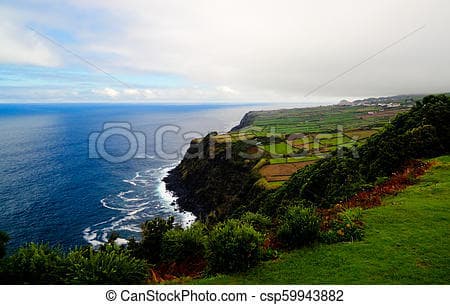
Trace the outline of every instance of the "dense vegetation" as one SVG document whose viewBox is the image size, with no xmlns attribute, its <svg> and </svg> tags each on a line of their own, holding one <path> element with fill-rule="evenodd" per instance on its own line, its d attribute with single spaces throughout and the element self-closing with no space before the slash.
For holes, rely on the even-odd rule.
<svg viewBox="0 0 450 305">
<path fill-rule="evenodd" d="M 400 114 L 380 132 L 369 139 L 366 144 L 359 147 L 356 152 L 347 150 L 336 152 L 335 156 L 318 161 L 293 175 L 289 181 L 275 192 L 268 200 L 279 202 L 304 199 L 313 203 L 318 207 L 328 207 L 336 203 L 347 199 L 358 191 L 371 186 L 380 177 L 386 177 L 397 171 L 410 159 L 438 156 L 449 152 L 450 148 L 450 98 L 444 95 L 425 97 L 422 102 L 418 102 L 409 112 Z"/>
<path fill-rule="evenodd" d="M 450 284 L 450 264 L 449 260 L 450 242 L 448 234 L 450 219 L 450 155 L 430 160 L 436 164 L 415 184 L 394 196 L 388 196 L 383 199 L 383 205 L 376 208 L 365 210 L 361 213 L 366 224 L 363 241 L 316 245 L 284 253 L 275 261 L 268 261 L 244 273 L 211 277 L 189 282 L 197 284 L 280 284 L 366 284 Z"/>
<path fill-rule="evenodd" d="M 148 278 L 148 270 L 146 262 L 132 257 L 129 251 L 125 249 L 111 244 L 107 245 L 98 251 L 94 251 L 91 247 L 77 248 L 67 253 L 56 247 L 51 247 L 45 244 L 40 244 L 30 243 L 20 248 L 12 255 L 0 261 L 0 283 L 7 284 L 144 284 Z"/>
</svg>

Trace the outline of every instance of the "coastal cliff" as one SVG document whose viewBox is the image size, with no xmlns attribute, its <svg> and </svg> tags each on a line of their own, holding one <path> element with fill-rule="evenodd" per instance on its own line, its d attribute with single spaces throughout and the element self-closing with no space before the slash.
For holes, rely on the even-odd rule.
<svg viewBox="0 0 450 305">
<path fill-rule="evenodd" d="M 251 171 L 256 161 L 247 160 L 240 157 L 239 152 L 246 151 L 250 146 L 243 142 L 238 141 L 233 143 L 228 156 L 226 144 L 210 141 L 215 134 L 209 134 L 204 139 L 192 141 L 186 155 L 177 167 L 171 171 L 164 180 L 168 190 L 172 191 L 178 198 L 177 203 L 182 209 L 190 211 L 202 219 L 222 219 L 226 215 L 232 214 L 236 207 L 241 206 L 252 192 L 255 183 L 260 177 Z"/>
<path fill-rule="evenodd" d="M 231 132 L 240 130 L 251 125 L 254 121 L 257 115 L 260 111 L 251 111 L 249 112 L 248 112 L 244 115 L 239 124 L 231 129 Z"/>
<path fill-rule="evenodd" d="M 192 212 L 201 219 L 221 221 L 226 218 L 237 216 L 245 211 L 260 212 L 270 215 L 280 206 L 292 204 L 301 200 L 306 200 L 316 206 L 327 207 L 353 194 L 363 186 L 372 183 L 377 176 L 387 176 L 398 168 L 406 158 L 399 155 L 403 148 L 399 146 L 405 137 L 413 137 L 415 141 L 422 141 L 422 138 L 414 138 L 415 133 L 441 133 L 442 127 L 434 129 L 417 124 L 423 120 L 420 105 L 411 108 L 411 101 L 398 101 L 398 106 L 393 108 L 368 102 L 364 105 L 348 106 L 330 106 L 259 111 L 252 111 L 245 114 L 239 124 L 226 134 L 211 133 L 204 138 L 193 140 L 185 156 L 178 166 L 164 179 L 168 189 L 178 197 L 177 203 L 181 208 Z M 389 130 L 385 131 L 381 141 L 378 133 L 385 130 L 387 125 L 394 121 L 403 122 L 406 112 L 411 112 L 411 126 L 416 129 L 394 141 L 390 137 Z M 431 97 L 427 99 L 439 105 L 447 96 Z M 366 163 L 352 157 L 355 152 L 361 155 L 367 155 Z M 427 144 L 423 147 L 431 147 L 433 137 L 428 137 Z M 342 127 L 342 135 L 337 132 L 337 123 Z M 330 175 L 337 166 L 339 174 Z M 389 158 L 384 157 L 393 149 Z M 346 158 L 332 158 L 338 155 Z M 390 143 L 385 148 L 383 143 Z M 380 156 L 374 157 L 380 151 Z"/>
</svg>

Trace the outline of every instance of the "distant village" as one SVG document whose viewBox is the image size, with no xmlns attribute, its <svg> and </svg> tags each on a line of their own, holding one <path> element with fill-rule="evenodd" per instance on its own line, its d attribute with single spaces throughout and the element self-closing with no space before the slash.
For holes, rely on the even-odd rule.
<svg viewBox="0 0 450 305">
<path fill-rule="evenodd" d="M 403 107 L 408 106 L 412 107 L 417 100 L 418 100 L 423 96 L 419 95 L 410 96 L 404 95 L 399 96 L 370 98 L 359 100 L 350 101 L 345 99 L 342 100 L 336 105 L 341 106 L 377 106 L 385 108 L 395 108 L 403 106 Z"/>
</svg>

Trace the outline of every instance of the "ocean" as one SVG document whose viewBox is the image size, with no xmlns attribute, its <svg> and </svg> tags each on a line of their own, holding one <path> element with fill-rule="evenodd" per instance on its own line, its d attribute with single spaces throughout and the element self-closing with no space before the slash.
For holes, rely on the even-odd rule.
<svg viewBox="0 0 450 305">
<path fill-rule="evenodd" d="M 112 231 L 116 231 L 124 239 L 131 237 L 139 238 L 140 224 L 146 220 L 173 215 L 179 225 L 188 226 L 196 217 L 188 212 L 179 210 L 174 203 L 175 198 L 165 188 L 162 178 L 179 163 L 192 138 L 206 135 L 210 131 L 225 132 L 235 126 L 247 111 L 279 108 L 275 106 L 248 105 L 244 106 L 205 105 L 169 106 L 136 104 L 0 104 L 0 230 L 7 232 L 11 238 L 8 248 L 13 249 L 27 242 L 46 242 L 66 248 L 89 244 L 97 246 L 106 241 Z M 118 160 L 133 148 L 137 153 L 129 160 Z M 115 127 L 115 131 L 107 135 L 103 127 Z M 103 145 L 105 151 L 98 151 L 97 142 Z M 126 138 L 130 131 L 136 141 Z M 126 132 L 117 134 L 118 129 Z"/>
</svg>

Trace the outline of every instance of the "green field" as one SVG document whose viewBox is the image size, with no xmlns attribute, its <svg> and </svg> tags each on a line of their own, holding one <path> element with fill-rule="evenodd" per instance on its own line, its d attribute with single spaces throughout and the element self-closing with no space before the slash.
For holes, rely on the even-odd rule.
<svg viewBox="0 0 450 305">
<path fill-rule="evenodd" d="M 330 106 L 320 106 L 322 107 L 306 108 L 285 109 L 274 111 L 270 111 L 258 112 L 251 125 L 246 127 L 244 130 L 256 130 L 266 132 L 273 132 L 282 134 L 303 133 L 319 133 L 334 132 L 338 125 L 346 129 L 370 128 L 379 127 L 389 122 L 393 115 L 379 116 L 368 116 L 369 112 L 381 113 L 382 108 L 377 106 L 356 106 L 352 107 Z M 400 107 L 394 111 L 404 111 L 408 107 Z"/>
<path fill-rule="evenodd" d="M 276 156 L 277 155 L 286 155 L 293 154 L 299 150 L 291 146 L 285 142 L 280 142 L 282 143 L 277 143 L 266 145 L 261 146 L 259 147 L 272 155 Z"/>
<path fill-rule="evenodd" d="M 279 164 L 314 161 L 327 156 L 337 149 L 350 148 L 363 144 L 369 136 L 375 133 L 392 119 L 398 113 L 407 111 L 411 105 L 406 103 L 399 103 L 403 106 L 387 109 L 377 105 L 355 106 L 348 107 L 342 106 L 325 106 L 309 108 L 279 109 L 281 110 L 251 112 L 251 117 L 240 130 L 236 130 L 227 134 L 221 134 L 214 137 L 218 143 L 253 140 L 253 145 L 258 146 L 259 152 L 263 153 L 262 158 L 267 160 L 264 165 L 274 166 Z M 283 181 L 263 183 L 259 185 L 270 190 L 281 186 Z M 290 174 L 283 175 L 286 182 Z M 268 181 L 273 178 L 264 176 Z M 262 168 L 263 164 L 257 168 Z"/>
<path fill-rule="evenodd" d="M 278 260 L 266 262 L 246 273 L 232 276 L 220 276 L 193 281 L 196 284 L 450 284 L 450 156 L 435 158 L 438 163 L 415 185 L 408 188 L 396 196 L 385 197 L 383 206 L 364 211 L 364 219 L 366 226 L 364 239 L 359 242 L 328 245 L 319 245 L 282 254 Z"/>
</svg>

